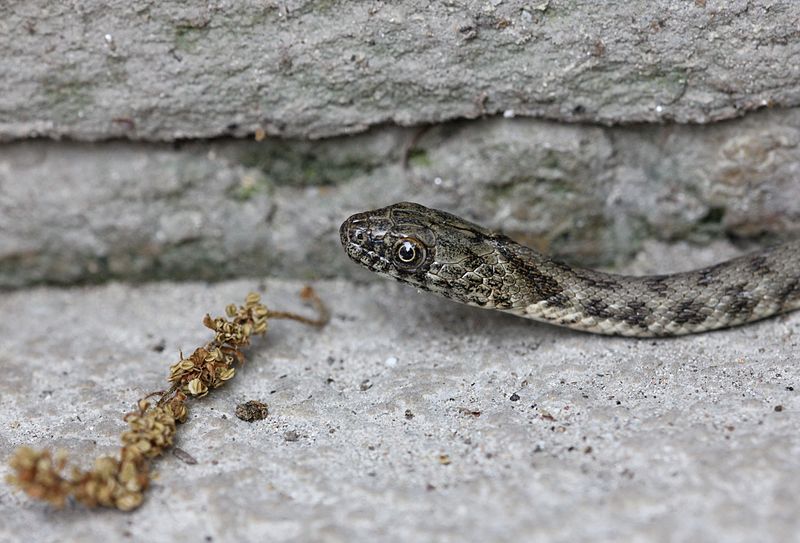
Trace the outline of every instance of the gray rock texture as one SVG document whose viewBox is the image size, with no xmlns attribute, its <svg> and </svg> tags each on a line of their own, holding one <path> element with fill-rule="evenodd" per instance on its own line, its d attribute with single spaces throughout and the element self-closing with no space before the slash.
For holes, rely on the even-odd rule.
<svg viewBox="0 0 800 543">
<path fill-rule="evenodd" d="M 703 243 L 728 239 L 760 245 L 799 233 L 800 219 L 800 108 L 751 114 L 742 119 L 705 126 L 638 126 L 602 128 L 527 119 L 496 119 L 446 124 L 424 131 L 384 127 L 357 136 L 308 141 L 269 139 L 261 142 L 233 140 L 171 144 L 112 142 L 93 144 L 36 140 L 0 145 L 0 288 L 45 283 L 95 282 L 108 279 L 143 280 L 174 278 L 207 279 L 268 274 L 295 278 L 352 277 L 358 271 L 339 258 L 338 225 L 351 213 L 407 199 L 443 208 L 505 232 L 538 249 L 584 265 L 622 266 L 638 253 L 646 241 Z"/>
<path fill-rule="evenodd" d="M 339 280 L 316 285 L 333 310 L 332 323 L 318 332 L 290 322 L 273 322 L 267 337 L 253 345 L 248 363 L 227 386 L 190 405 L 190 420 L 179 429 L 177 445 L 199 462 L 190 466 L 171 454 L 156 464 L 159 476 L 142 507 L 133 513 L 89 512 L 77 506 L 56 512 L 0 484 L 0 540 L 50 542 L 162 541 L 167 542 L 523 541 L 792 542 L 800 530 L 800 366 L 797 361 L 800 315 L 789 315 L 739 329 L 670 340 L 647 341 L 591 336 L 444 301 L 392 282 L 357 284 Z M 121 417 L 142 394 L 162 388 L 169 364 L 209 337 L 199 320 L 206 311 L 215 313 L 253 288 L 266 288 L 268 303 L 274 308 L 301 309 L 295 297 L 301 282 L 232 281 L 215 285 L 162 283 L 131 288 L 120 284 L 88 288 L 23 290 L 0 297 L 0 339 L 6 358 L 0 383 L 0 455 L 4 460 L 19 444 L 63 448 L 84 467 L 98 455 L 115 452 L 123 425 Z M 237 403 L 257 399 L 269 403 L 270 417 L 248 424 L 233 416 Z M 688 267 L 724 256 L 713 252 L 683 261 Z M 2 461 L 0 477 L 9 471 Z"/>
<path fill-rule="evenodd" d="M 766 106 L 800 105 L 800 4 L 792 0 L 642 0 L 603 2 L 564 0 L 501 0 L 362 2 L 324 0 L 172 2 L 6 0 L 0 9 L 0 139 L 42 136 L 94 140 L 116 137 L 152 140 L 240 135 L 262 130 L 273 135 L 316 137 L 361 131 L 384 122 L 408 125 L 503 113 L 563 120 L 614 123 L 675 121 L 702 123 L 729 118 Z"/>
<path fill-rule="evenodd" d="M 226 387 L 195 403 L 176 441 L 198 464 L 168 454 L 142 508 L 130 514 L 49 509 L 0 484 L 0 541 L 83 542 L 134 541 L 174 542 L 528 541 L 787 542 L 800 534 L 800 366 L 797 361 L 800 314 L 788 315 L 738 329 L 671 340 L 642 341 L 585 335 L 455 304 L 374 277 L 347 260 L 339 245 L 337 226 L 351 213 L 407 199 L 452 211 L 568 261 L 636 273 L 672 272 L 713 263 L 753 247 L 800 234 L 800 3 L 789 0 L 630 0 L 262 1 L 4 1 L 0 3 L 0 221 L 0 480 L 8 473 L 7 458 L 18 445 L 63 448 L 82 465 L 117 449 L 123 416 L 141 396 L 163 387 L 169 364 L 209 338 L 200 320 L 257 288 L 273 308 L 298 309 L 297 290 L 310 279 L 333 310 L 332 322 L 321 331 L 279 321 L 250 351 L 248 363 Z M 234 417 L 236 405 L 250 399 L 269 403 L 268 418 L 248 424 Z"/>
</svg>

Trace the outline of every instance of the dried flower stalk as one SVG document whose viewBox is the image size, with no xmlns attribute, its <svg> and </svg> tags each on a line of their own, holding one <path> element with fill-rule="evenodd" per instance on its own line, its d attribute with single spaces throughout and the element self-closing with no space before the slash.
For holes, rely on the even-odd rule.
<svg viewBox="0 0 800 543">
<path fill-rule="evenodd" d="M 69 475 L 64 474 L 68 459 L 64 451 L 53 454 L 48 450 L 37 451 L 28 447 L 19 447 L 10 460 L 13 473 L 7 477 L 7 482 L 34 498 L 62 508 L 69 498 L 90 507 L 105 507 L 128 511 L 135 509 L 143 502 L 145 491 L 150 481 L 150 463 L 172 446 L 178 424 L 186 421 L 188 416 L 187 399 L 203 397 L 235 376 L 235 365 L 243 365 L 245 358 L 242 349 L 250 344 L 253 335 L 263 335 L 267 330 L 269 319 L 290 319 L 314 326 L 323 326 L 329 319 L 328 311 L 311 287 L 305 287 L 301 293 L 302 298 L 313 303 L 318 314 L 316 320 L 291 313 L 268 310 L 256 293 L 248 294 L 243 306 L 230 305 L 226 307 L 226 317 L 212 318 L 206 314 L 202 324 L 214 331 L 214 339 L 171 366 L 168 380 L 172 385 L 167 391 L 154 393 L 138 401 L 136 410 L 123 416 L 129 429 L 121 434 L 122 445 L 118 457 L 103 456 L 97 459 L 93 468 L 87 472 L 73 467 Z M 148 402 L 147 398 L 161 395 L 155 403 Z"/>
</svg>

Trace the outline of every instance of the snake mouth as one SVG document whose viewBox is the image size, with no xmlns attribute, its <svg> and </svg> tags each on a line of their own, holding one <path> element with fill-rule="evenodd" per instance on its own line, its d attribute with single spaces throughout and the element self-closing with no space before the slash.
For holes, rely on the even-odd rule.
<svg viewBox="0 0 800 543">
<path fill-rule="evenodd" d="M 339 231 L 341 243 L 347 254 L 352 258 L 355 253 L 359 253 L 363 250 L 359 241 L 362 235 L 361 231 L 365 233 L 368 228 L 368 223 L 366 218 L 363 213 L 353 215 L 346 219 L 341 225 Z M 357 231 L 359 234 L 355 235 Z"/>
<path fill-rule="evenodd" d="M 345 220 L 340 227 L 339 231 L 341 244 L 349 258 L 373 271 L 380 272 L 386 270 L 390 265 L 389 261 L 379 253 L 378 248 L 382 245 L 383 231 L 380 236 L 376 234 L 376 226 L 367 213 L 358 213 Z"/>
<path fill-rule="evenodd" d="M 349 242 L 349 226 L 350 220 L 349 218 L 343 222 L 340 226 L 339 231 L 340 237 L 340 241 L 342 245 L 345 250 L 349 254 L 348 248 Z"/>
</svg>

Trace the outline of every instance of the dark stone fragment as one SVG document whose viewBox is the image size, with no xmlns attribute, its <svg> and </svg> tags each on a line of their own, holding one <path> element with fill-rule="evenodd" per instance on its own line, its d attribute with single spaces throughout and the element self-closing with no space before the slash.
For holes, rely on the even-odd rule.
<svg viewBox="0 0 800 543">
<path fill-rule="evenodd" d="M 268 405 L 255 400 L 252 400 L 247 402 L 237 405 L 235 412 L 236 417 L 247 422 L 251 422 L 265 419 L 268 415 Z"/>
</svg>

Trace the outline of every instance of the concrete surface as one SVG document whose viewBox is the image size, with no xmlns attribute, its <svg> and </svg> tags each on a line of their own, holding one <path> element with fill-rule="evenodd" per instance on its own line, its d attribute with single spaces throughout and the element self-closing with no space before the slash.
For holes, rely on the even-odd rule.
<svg viewBox="0 0 800 543">
<path fill-rule="evenodd" d="M 356 132 L 385 123 L 407 125 L 499 114 L 546 117 L 554 120 L 611 123 L 679 121 L 706 123 L 768 106 L 800 105 L 800 4 L 792 0 L 620 0 L 600 3 L 590 0 L 522 0 L 372 1 L 312 0 L 173 2 L 142 0 L 90 0 L 59 2 L 44 0 L 4 0 L 0 14 L 0 140 L 39 136 L 91 140 L 118 138 L 165 140 L 251 134 L 260 129 L 271 135 L 317 137 Z"/>
<path fill-rule="evenodd" d="M 459 541 L 643 541 L 788 542 L 800 534 L 800 366 L 797 361 L 800 314 L 781 317 L 739 329 L 669 340 L 632 340 L 585 335 L 444 301 L 392 282 L 361 283 L 338 280 L 315 284 L 333 311 L 332 323 L 320 332 L 284 321 L 274 321 L 266 339 L 253 346 L 248 364 L 228 386 L 191 405 L 190 421 L 180 428 L 177 445 L 199 461 L 190 466 L 171 454 L 156 464 L 159 476 L 143 507 L 131 514 L 70 508 L 56 512 L 0 485 L 0 540 L 49 542 L 160 541 Z M 199 322 L 202 314 L 243 298 L 248 289 L 265 288 L 270 306 L 298 310 L 299 281 L 241 281 L 214 284 L 158 283 L 133 288 L 122 284 L 68 289 L 38 288 L 6 293 L 0 299 L 0 344 L 5 357 L 0 385 L 0 456 L 5 459 L 19 444 L 64 448 L 82 462 L 115 450 L 123 425 L 120 417 L 140 395 L 159 388 L 179 348 L 188 351 L 208 337 Z M 269 403 L 270 417 L 248 424 L 233 416 L 237 403 L 256 399 Z M 686 251 L 671 253 L 686 266 L 719 259 L 726 250 Z M 653 259 L 644 254 L 635 268 L 646 271 Z M 652 246 L 664 261 L 670 251 Z"/>
<path fill-rule="evenodd" d="M 706 242 L 728 238 L 764 243 L 800 233 L 800 108 L 754 113 L 741 119 L 705 126 L 636 126 L 607 128 L 524 119 L 499 119 L 441 124 L 421 134 L 415 130 L 384 127 L 355 137 L 341 137 L 316 142 L 269 139 L 262 142 L 235 140 L 201 141 L 178 145 L 119 142 L 87 144 L 38 140 L 0 145 L 0 288 L 45 283 L 71 284 L 109 280 L 210 279 L 265 275 L 315 279 L 352 277 L 355 269 L 339 258 L 338 225 L 351 213 L 403 200 L 414 200 L 458 213 L 555 255 L 583 264 L 622 265 L 649 240 Z M 408 169 L 403 168 L 404 151 L 410 148 Z"/>
</svg>

